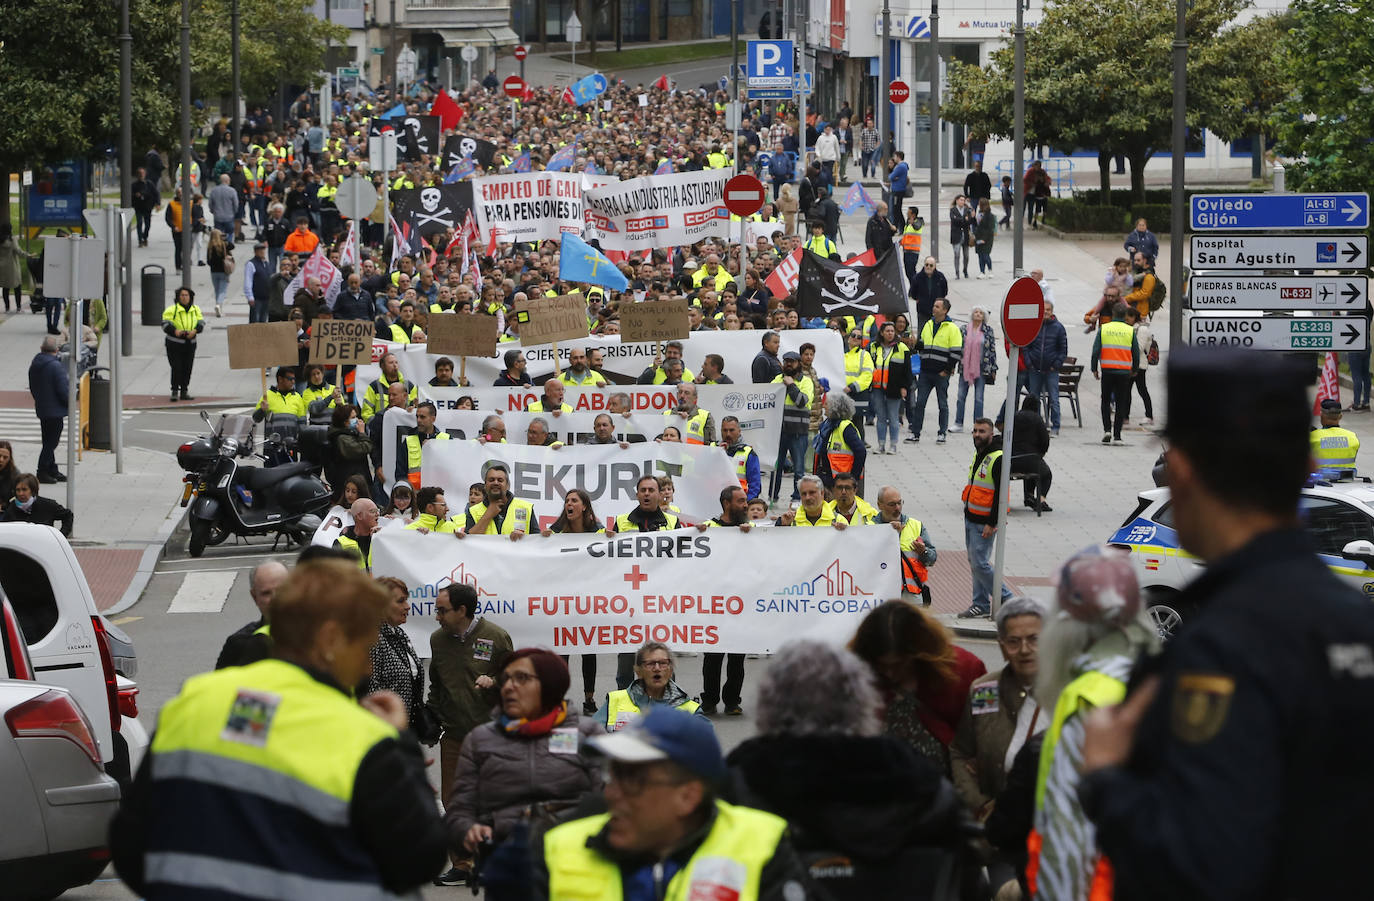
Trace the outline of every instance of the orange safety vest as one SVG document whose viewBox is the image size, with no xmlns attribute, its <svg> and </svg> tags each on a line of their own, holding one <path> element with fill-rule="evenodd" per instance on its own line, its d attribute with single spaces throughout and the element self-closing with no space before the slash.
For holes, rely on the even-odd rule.
<svg viewBox="0 0 1374 901">
<path fill-rule="evenodd" d="M 890 349 L 883 345 L 873 353 L 875 366 L 872 379 L 872 385 L 874 389 L 885 390 L 889 380 L 889 366 L 894 365 L 906 365 L 906 359 L 907 351 L 906 346 L 898 342 Z M 879 353 L 886 353 L 880 361 Z"/>
<path fill-rule="evenodd" d="M 921 252 L 923 239 L 922 232 L 908 225 L 904 229 L 900 242 L 903 251 L 907 253 L 913 253 L 918 254 Z"/>
<path fill-rule="evenodd" d="M 832 474 L 851 473 L 854 466 L 854 454 L 844 435 L 847 429 L 855 429 L 853 423 L 846 420 L 830 433 L 826 449 L 826 455 Z"/>
<path fill-rule="evenodd" d="M 1103 370 L 1122 371 L 1129 372 L 1133 367 L 1132 347 L 1135 330 L 1128 324 L 1113 321 L 1102 325 L 1100 332 L 1101 344 L 1099 362 Z"/>
<path fill-rule="evenodd" d="M 969 480 L 960 498 L 965 502 L 967 512 L 980 516 L 991 516 L 998 487 L 992 477 L 992 466 L 1002 455 L 1004 451 L 996 450 L 985 455 L 977 464 L 971 463 L 969 471 Z"/>
</svg>

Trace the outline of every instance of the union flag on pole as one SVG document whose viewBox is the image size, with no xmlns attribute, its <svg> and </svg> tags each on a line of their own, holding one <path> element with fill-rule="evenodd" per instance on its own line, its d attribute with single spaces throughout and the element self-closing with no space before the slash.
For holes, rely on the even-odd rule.
<svg viewBox="0 0 1374 901">
<path fill-rule="evenodd" d="M 347 232 L 340 251 L 340 260 L 339 264 L 340 268 L 350 266 L 357 267 L 359 263 L 359 255 L 357 223 L 349 219 Z"/>
<path fill-rule="evenodd" d="M 778 264 L 765 280 L 766 285 L 774 297 L 780 298 L 785 297 L 792 292 L 798 283 L 800 272 L 800 265 L 803 249 L 799 248 L 780 260 Z"/>
<path fill-rule="evenodd" d="M 1313 416 L 1320 415 L 1321 402 L 1329 398 L 1340 402 L 1340 386 L 1337 354 L 1328 351 L 1325 356 L 1325 362 L 1317 386 L 1313 410 Z"/>
</svg>

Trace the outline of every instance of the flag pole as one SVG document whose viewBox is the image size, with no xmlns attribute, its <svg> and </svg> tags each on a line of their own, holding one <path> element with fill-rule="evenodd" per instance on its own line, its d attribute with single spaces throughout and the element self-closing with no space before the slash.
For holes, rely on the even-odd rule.
<svg viewBox="0 0 1374 901">
<path fill-rule="evenodd" d="M 559 378 L 561 374 L 560 366 L 557 343 L 556 341 L 551 341 L 551 349 L 553 357 L 554 373 L 554 378 Z"/>
</svg>

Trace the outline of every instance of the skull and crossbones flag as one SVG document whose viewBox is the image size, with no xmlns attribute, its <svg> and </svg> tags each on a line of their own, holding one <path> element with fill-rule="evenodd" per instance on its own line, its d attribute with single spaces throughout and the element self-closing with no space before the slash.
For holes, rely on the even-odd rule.
<svg viewBox="0 0 1374 901">
<path fill-rule="evenodd" d="M 888 251 L 872 265 L 866 265 L 857 258 L 845 263 L 837 262 L 806 251 L 803 255 L 797 288 L 798 312 L 803 317 L 862 316 L 882 314 L 890 318 L 899 313 L 908 313 L 908 307 L 902 284 L 901 270 L 895 252 Z"/>
<path fill-rule="evenodd" d="M 452 134 L 447 137 L 443 146 L 442 169 L 451 169 L 460 164 L 464 158 L 470 158 L 476 163 L 479 170 L 487 170 L 495 157 L 496 145 L 488 141 L 462 135 Z"/>
<path fill-rule="evenodd" d="M 423 155 L 437 155 L 440 150 L 440 118 L 436 116 L 399 116 L 387 119 L 373 118 L 369 124 L 369 136 L 379 136 L 385 133 L 394 133 L 396 137 L 398 159 L 419 161 Z"/>
<path fill-rule="evenodd" d="M 411 233 L 423 238 L 450 228 L 457 229 L 462 226 L 473 204 L 472 182 L 459 182 L 446 185 L 432 185 L 416 189 L 393 191 L 390 196 L 394 203 L 394 216 L 401 225 L 409 225 Z"/>
</svg>

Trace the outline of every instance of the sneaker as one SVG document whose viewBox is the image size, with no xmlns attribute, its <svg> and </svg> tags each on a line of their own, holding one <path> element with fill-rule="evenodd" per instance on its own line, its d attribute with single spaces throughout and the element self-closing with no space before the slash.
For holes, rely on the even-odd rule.
<svg viewBox="0 0 1374 901">
<path fill-rule="evenodd" d="M 946 441 L 946 437 L 945 433 L 940 433 L 937 435 L 936 444 L 944 444 Z"/>
<path fill-rule="evenodd" d="M 437 886 L 459 886 L 467 884 L 470 874 L 470 870 L 461 869 L 457 867 L 450 867 L 448 870 L 433 879 L 433 884 Z"/>
<path fill-rule="evenodd" d="M 903 438 L 904 443 L 919 443 L 921 437 L 917 436 L 910 436 L 904 439 Z"/>
<path fill-rule="evenodd" d="M 1125 442 L 1121 437 L 1117 436 L 1112 439 L 1111 444 L 1117 446 L 1124 446 Z"/>
<path fill-rule="evenodd" d="M 877 449 L 877 454 L 882 455 L 887 453 L 886 449 L 884 445 L 879 445 Z"/>
<path fill-rule="evenodd" d="M 726 707 L 725 715 L 731 717 L 738 717 L 743 715 L 742 707 L 737 704 Z"/>
<path fill-rule="evenodd" d="M 1060 432 L 1058 428 L 1051 429 L 1051 437 L 1059 437 Z"/>
<path fill-rule="evenodd" d="M 1140 427 L 1144 429 L 1149 429 L 1155 426 L 1154 420 L 1151 418 L 1146 418 L 1140 422 Z"/>
<path fill-rule="evenodd" d="M 987 608 L 976 605 L 971 605 L 965 611 L 961 612 L 957 615 L 957 619 L 962 619 L 985 618 L 989 616 L 989 612 Z"/>
<path fill-rule="evenodd" d="M 215 308 L 215 314 L 217 318 L 222 318 L 223 315 L 222 310 L 222 305 L 216 303 Z"/>
<path fill-rule="evenodd" d="M 189 395 L 186 390 L 183 389 L 180 393 L 180 401 L 193 401 L 196 399 L 194 397 Z"/>
<path fill-rule="evenodd" d="M 1040 506 L 1040 512 L 1053 512 L 1053 508 L 1044 501 L 1042 499 Z"/>
<path fill-rule="evenodd" d="M 177 402 L 179 399 L 178 392 L 173 391 L 170 396 L 170 402 Z"/>
<path fill-rule="evenodd" d="M 1105 445 L 1111 444 L 1112 440 L 1112 436 L 1109 432 L 1102 437 L 1101 443 Z"/>
<path fill-rule="evenodd" d="M 948 430 L 948 432 L 953 433 L 960 433 L 964 430 L 961 424 L 957 424 L 952 426 Z"/>
<path fill-rule="evenodd" d="M 583 714 L 586 716 L 594 716 L 597 712 L 597 705 L 595 701 L 590 699 L 586 699 L 583 704 Z"/>
<path fill-rule="evenodd" d="M 718 714 L 718 709 L 716 704 L 702 704 L 699 709 L 704 716 L 713 717 Z"/>
</svg>

